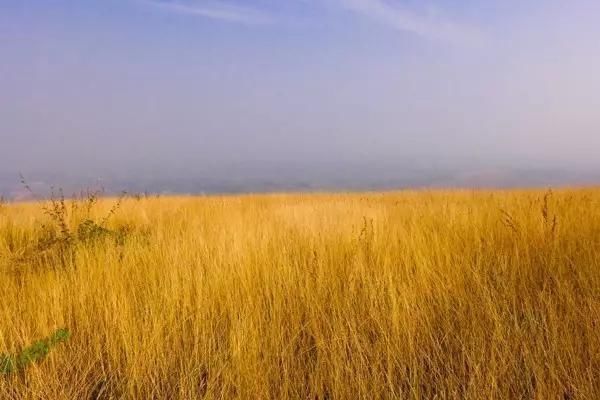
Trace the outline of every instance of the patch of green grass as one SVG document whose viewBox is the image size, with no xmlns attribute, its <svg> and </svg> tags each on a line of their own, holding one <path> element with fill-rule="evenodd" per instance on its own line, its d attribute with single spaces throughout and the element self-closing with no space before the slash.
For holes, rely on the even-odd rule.
<svg viewBox="0 0 600 400">
<path fill-rule="evenodd" d="M 0 354 L 0 374 L 8 375 L 25 369 L 34 362 L 38 362 L 45 358 L 52 349 L 57 345 L 69 339 L 71 333 L 66 329 L 59 329 L 50 336 L 41 340 L 35 342 L 29 346 L 14 354 Z"/>
</svg>

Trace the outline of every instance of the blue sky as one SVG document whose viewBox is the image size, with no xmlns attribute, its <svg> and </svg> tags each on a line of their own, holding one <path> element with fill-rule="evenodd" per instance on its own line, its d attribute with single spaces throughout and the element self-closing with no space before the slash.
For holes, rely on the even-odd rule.
<svg viewBox="0 0 600 400">
<path fill-rule="evenodd" d="M 42 0 L 0 0 L 0 168 L 4 170 L 46 171 L 101 170 L 132 171 L 147 168 L 200 168 L 228 163 L 262 161 L 305 163 L 444 159 L 456 163 L 490 164 L 539 163 L 554 165 L 597 165 L 596 149 L 600 148 L 600 26 L 600 3 L 596 1 L 354 0 L 113 0 L 91 1 Z"/>
</svg>

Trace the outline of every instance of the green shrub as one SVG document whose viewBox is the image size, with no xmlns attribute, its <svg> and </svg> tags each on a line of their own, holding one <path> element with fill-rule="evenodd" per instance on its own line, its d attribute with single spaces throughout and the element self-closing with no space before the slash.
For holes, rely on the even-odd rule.
<svg viewBox="0 0 600 400">
<path fill-rule="evenodd" d="M 35 342 L 29 346 L 14 354 L 0 354 L 0 374 L 11 374 L 25 369 L 32 363 L 40 361 L 45 358 L 52 349 L 57 345 L 69 339 L 71 333 L 66 329 L 59 329 L 50 336 L 41 340 Z"/>
</svg>

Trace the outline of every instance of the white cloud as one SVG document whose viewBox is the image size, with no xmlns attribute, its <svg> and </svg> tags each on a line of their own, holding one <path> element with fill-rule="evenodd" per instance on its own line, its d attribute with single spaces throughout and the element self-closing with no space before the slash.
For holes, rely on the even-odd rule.
<svg viewBox="0 0 600 400">
<path fill-rule="evenodd" d="M 378 21 L 398 30 L 409 32 L 430 39 L 438 40 L 460 45 L 476 45 L 481 43 L 483 38 L 480 32 L 472 28 L 452 21 L 443 17 L 439 11 L 434 13 L 430 12 L 418 12 L 407 8 L 400 5 L 398 1 L 393 2 L 388 0 L 335 0 L 340 5 L 347 9 Z"/>
<path fill-rule="evenodd" d="M 267 24 L 272 22 L 272 16 L 255 9 L 221 1 L 200 1 L 160 0 L 147 0 L 145 1 L 157 7 L 174 12 L 191 15 L 195 15 L 216 20 L 253 25 Z"/>
<path fill-rule="evenodd" d="M 268 2 L 262 2 L 263 7 L 266 3 L 279 9 L 278 22 L 282 18 L 289 21 L 290 4 L 303 4 L 308 7 L 318 9 L 320 5 L 327 5 L 348 10 L 398 30 L 411 33 L 429 39 L 464 46 L 480 45 L 483 41 L 483 36 L 480 32 L 464 24 L 458 23 L 444 16 L 441 8 L 424 6 L 418 9 L 404 5 L 402 0 L 294 0 L 272 0 Z M 243 1 L 236 0 L 141 0 L 169 11 L 192 15 L 229 22 L 253 25 L 269 24 L 275 22 L 274 15 L 257 6 L 245 5 Z M 287 9 L 287 13 L 280 12 Z"/>
</svg>

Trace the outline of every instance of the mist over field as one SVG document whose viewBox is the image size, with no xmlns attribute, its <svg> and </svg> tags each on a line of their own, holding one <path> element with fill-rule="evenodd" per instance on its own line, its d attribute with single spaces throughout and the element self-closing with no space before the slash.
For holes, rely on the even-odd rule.
<svg viewBox="0 0 600 400">
<path fill-rule="evenodd" d="M 323 163 L 307 165 L 285 162 L 250 162 L 193 169 L 179 168 L 159 168 L 140 171 L 90 173 L 81 176 L 74 172 L 49 174 L 43 171 L 25 174 L 20 171 L 0 176 L 0 194 L 8 199 L 23 200 L 32 198 L 32 194 L 23 187 L 19 173 L 23 174 L 27 183 L 38 196 L 48 196 L 52 190 L 62 189 L 66 195 L 76 194 L 83 190 L 101 190 L 106 194 L 117 194 L 121 192 L 157 194 L 204 194 L 295 191 L 389 190 L 411 188 L 496 188 L 582 186 L 598 184 L 600 180 L 600 171 L 567 166 L 561 167 L 549 165 L 474 166 L 467 163 L 444 163 L 432 159 L 429 164 L 416 162 L 366 163 L 357 162 L 339 163 Z"/>
</svg>

